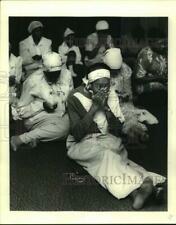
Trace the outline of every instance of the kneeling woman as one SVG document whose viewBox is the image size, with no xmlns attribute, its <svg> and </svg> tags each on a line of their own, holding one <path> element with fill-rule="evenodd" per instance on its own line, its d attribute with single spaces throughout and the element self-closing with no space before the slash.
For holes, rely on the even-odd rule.
<svg viewBox="0 0 176 225">
<path fill-rule="evenodd" d="M 95 64 L 89 68 L 89 71 L 87 75 L 87 85 L 78 87 L 70 95 L 68 99 L 68 111 L 70 120 L 71 132 L 67 140 L 68 156 L 79 164 L 105 188 L 117 198 L 121 199 L 131 194 L 134 198 L 133 205 L 134 209 L 141 209 L 149 196 L 156 192 L 156 184 L 165 182 L 165 178 L 157 174 L 146 171 L 145 169 L 128 159 L 127 152 L 121 141 L 120 134 L 124 118 L 119 105 L 117 94 L 110 87 L 110 72 L 107 66 L 103 64 Z"/>
</svg>

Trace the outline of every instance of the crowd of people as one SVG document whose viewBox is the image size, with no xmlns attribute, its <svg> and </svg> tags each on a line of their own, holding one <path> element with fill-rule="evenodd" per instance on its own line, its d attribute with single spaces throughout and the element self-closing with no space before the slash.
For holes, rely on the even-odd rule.
<svg viewBox="0 0 176 225">
<path fill-rule="evenodd" d="M 75 39 L 75 32 L 67 26 L 63 35 L 63 42 L 58 48 L 58 52 L 52 51 L 52 41 L 43 36 L 43 24 L 39 21 L 32 21 L 28 27 L 29 36 L 19 43 L 19 54 L 17 58 L 12 52 L 13 46 L 9 46 L 9 100 L 12 120 L 22 120 L 26 130 L 23 134 L 11 136 L 11 147 L 15 152 L 23 145 L 33 148 L 40 142 L 46 142 L 56 140 L 66 140 L 68 157 L 76 161 L 107 190 L 118 199 L 124 198 L 130 194 L 133 198 L 133 209 L 141 209 L 148 198 L 152 195 L 157 199 L 161 197 L 164 191 L 163 185 L 167 179 L 159 174 L 149 172 L 129 159 L 127 151 L 129 145 L 140 147 L 146 144 L 149 138 L 148 127 L 158 123 L 158 118 L 145 108 L 137 106 L 134 100 L 148 94 L 154 94 L 160 91 L 167 92 L 167 55 L 166 46 L 161 39 L 156 39 L 148 46 L 144 46 L 139 52 L 135 62 L 135 67 L 131 69 L 123 59 L 121 49 L 116 44 L 111 36 L 108 22 L 100 19 L 95 26 L 95 32 L 86 37 L 83 56 Z M 121 179 L 119 183 L 106 182 L 103 177 L 109 178 L 117 176 Z"/>
</svg>

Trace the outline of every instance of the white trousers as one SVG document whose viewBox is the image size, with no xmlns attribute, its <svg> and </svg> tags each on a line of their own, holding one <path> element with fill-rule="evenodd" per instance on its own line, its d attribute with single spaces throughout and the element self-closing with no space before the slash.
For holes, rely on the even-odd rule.
<svg viewBox="0 0 176 225">
<path fill-rule="evenodd" d="M 73 137 L 69 135 L 67 140 L 68 156 L 82 166 L 92 176 L 106 189 L 114 196 L 119 199 L 123 198 L 129 195 L 131 192 L 140 187 L 146 177 L 150 177 L 152 180 L 154 185 L 161 183 L 165 181 L 165 177 L 157 174 L 146 171 L 145 169 L 128 159 L 127 152 L 122 143 L 120 138 L 118 138 L 110 134 L 103 135 L 99 134 L 95 134 L 91 135 L 87 135 L 84 139 L 77 143 L 75 142 Z"/>
<path fill-rule="evenodd" d="M 40 141 L 43 142 L 51 141 L 59 139 L 64 139 L 68 136 L 69 130 L 69 119 L 67 114 L 66 114 L 62 117 L 55 117 L 51 120 L 46 118 L 46 119 L 39 120 L 33 124 L 26 123 L 25 126 L 29 131 L 21 135 L 20 136 L 21 141 L 26 144 L 32 143 L 36 143 Z"/>
</svg>

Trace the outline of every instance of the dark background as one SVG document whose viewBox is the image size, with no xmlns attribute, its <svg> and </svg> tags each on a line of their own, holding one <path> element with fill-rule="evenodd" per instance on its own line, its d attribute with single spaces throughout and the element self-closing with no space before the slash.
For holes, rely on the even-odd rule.
<svg viewBox="0 0 176 225">
<path fill-rule="evenodd" d="M 34 20 L 38 20 L 42 22 L 44 26 L 44 36 L 52 40 L 53 42 L 53 50 L 57 51 L 58 47 L 62 42 L 63 38 L 63 34 L 66 28 L 68 27 L 74 30 L 76 34 L 76 37 L 82 40 L 86 38 L 89 33 L 95 32 L 95 25 L 98 20 L 104 19 L 108 21 L 110 28 L 111 35 L 116 39 L 117 38 L 121 40 L 126 34 L 129 38 L 131 35 L 133 39 L 138 40 L 144 40 L 144 45 L 149 37 L 150 39 L 150 30 L 154 28 L 161 29 L 163 32 L 162 36 L 167 37 L 167 32 L 168 26 L 167 28 L 168 19 L 165 17 L 104 17 L 9 17 L 9 39 L 12 45 L 14 54 L 18 55 L 18 43 L 29 36 L 27 29 L 30 22 Z M 126 46 L 118 46 L 122 48 Z M 84 46 L 80 46 L 81 48 Z"/>
<path fill-rule="evenodd" d="M 92 179 L 90 184 L 85 182 L 84 178 L 88 176 L 91 179 L 86 172 L 78 165 L 67 157 L 65 143 L 63 142 L 40 143 L 35 149 L 27 149 L 23 148 L 16 152 L 10 151 L 10 210 L 40 210 L 55 211 L 59 210 L 70 211 L 78 210 L 79 211 L 132 211 L 132 202 L 129 197 L 119 201 Z M 143 47 L 147 45 L 150 38 L 167 38 L 168 32 L 168 19 L 155 17 L 130 18 L 110 17 L 27 17 L 9 17 L 9 39 L 12 45 L 12 52 L 18 56 L 18 43 L 29 35 L 27 29 L 30 22 L 34 20 L 38 20 L 42 22 L 44 26 L 44 36 L 53 41 L 53 50 L 56 51 L 63 40 L 63 34 L 67 26 L 75 31 L 77 36 L 81 41 L 81 50 L 83 53 L 83 46 L 85 37 L 89 34 L 95 31 L 95 25 L 98 20 L 102 19 L 106 19 L 109 23 L 112 36 L 117 40 L 117 44 L 122 50 L 124 61 L 133 68 L 139 50 Z M 167 94 L 159 95 L 160 103 L 154 101 L 151 95 L 151 107 L 147 109 L 158 118 L 159 124 L 149 128 L 150 139 L 147 149 L 128 149 L 129 158 L 142 166 L 148 170 L 167 176 Z M 145 205 L 142 211 L 163 211 L 167 210 L 167 203 L 158 205 L 154 202 L 150 202 Z M 16 123 L 10 121 L 10 135 L 16 135 L 24 132 L 22 123 Z M 72 184 L 65 183 L 65 176 L 73 174 Z M 163 32 L 151 32 L 156 29 Z"/>
</svg>

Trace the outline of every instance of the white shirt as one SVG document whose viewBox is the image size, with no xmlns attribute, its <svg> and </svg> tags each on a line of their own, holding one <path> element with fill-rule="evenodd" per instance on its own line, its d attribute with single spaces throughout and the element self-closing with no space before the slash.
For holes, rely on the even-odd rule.
<svg viewBox="0 0 176 225">
<path fill-rule="evenodd" d="M 92 59 L 89 59 L 86 55 L 85 59 L 85 63 L 87 66 L 91 65 L 95 63 L 102 63 L 103 61 L 104 53 L 106 50 L 106 48 L 103 44 L 99 49 L 96 56 Z M 85 51 L 89 51 L 89 52 L 93 51 L 96 47 L 98 43 L 98 35 L 96 32 L 91 34 L 86 38 L 85 49 Z M 108 48 L 113 48 L 114 46 L 113 40 L 111 35 L 108 35 L 107 37 L 106 44 Z"/>
<path fill-rule="evenodd" d="M 17 81 L 19 83 L 21 79 L 22 73 L 22 59 L 21 57 L 17 57 L 13 54 L 11 52 L 9 60 L 9 76 L 15 76 L 16 79 L 16 83 Z"/>
<path fill-rule="evenodd" d="M 70 92 L 73 88 L 73 83 L 70 71 L 64 68 L 62 68 L 61 73 L 60 75 L 57 83 L 49 85 L 46 80 L 43 73 L 42 69 L 40 69 L 36 71 L 27 78 L 23 84 L 23 88 L 22 93 L 17 105 L 16 110 L 14 108 L 14 115 L 21 119 L 28 118 L 32 121 L 39 118 L 47 118 L 50 116 L 55 116 L 62 117 L 65 113 L 66 108 L 65 107 L 67 98 Z M 43 101 L 45 101 L 53 105 L 53 104 L 57 103 L 57 108 L 55 109 L 55 113 L 52 113 L 52 115 L 48 114 L 43 108 Z M 20 111 L 17 114 L 16 111 Z"/>
<path fill-rule="evenodd" d="M 42 67 L 42 60 L 38 61 L 33 60 L 32 57 L 36 55 L 40 55 L 42 56 L 49 52 L 51 52 L 51 46 L 52 42 L 51 40 L 44 37 L 41 38 L 40 42 L 36 46 L 33 39 L 31 34 L 30 36 L 19 43 L 19 48 L 20 56 L 22 57 L 23 61 L 23 65 L 24 65 L 27 72 L 30 73 L 34 72 L 37 68 L 38 69 Z"/>
<path fill-rule="evenodd" d="M 62 62 L 65 63 L 66 63 L 67 59 L 67 56 L 68 52 L 73 51 L 76 53 L 76 64 L 82 64 L 81 57 L 81 53 L 79 47 L 74 45 L 73 46 L 69 48 L 67 44 L 65 43 L 67 42 L 63 42 L 59 47 L 58 49 L 58 53 L 59 53 L 62 59 Z"/>
</svg>

